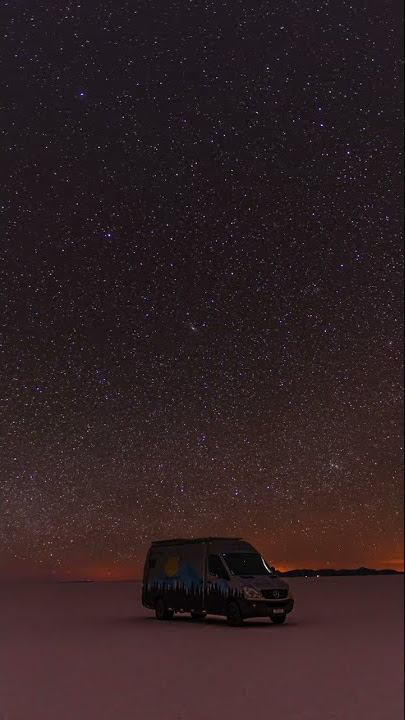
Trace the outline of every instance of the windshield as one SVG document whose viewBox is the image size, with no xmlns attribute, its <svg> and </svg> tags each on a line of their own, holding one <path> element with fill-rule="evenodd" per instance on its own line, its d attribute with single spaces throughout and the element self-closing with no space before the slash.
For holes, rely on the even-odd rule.
<svg viewBox="0 0 405 720">
<path fill-rule="evenodd" d="M 224 553 L 223 557 L 232 575 L 240 576 L 249 575 L 274 575 L 274 573 L 270 570 L 261 556 L 257 553 Z"/>
</svg>

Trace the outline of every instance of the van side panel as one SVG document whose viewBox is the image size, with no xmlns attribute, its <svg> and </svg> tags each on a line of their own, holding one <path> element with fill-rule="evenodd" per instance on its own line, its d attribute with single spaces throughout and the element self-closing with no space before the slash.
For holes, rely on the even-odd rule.
<svg viewBox="0 0 405 720">
<path fill-rule="evenodd" d="M 148 556 L 148 567 L 145 574 L 144 591 L 145 605 L 153 608 L 158 597 L 164 596 L 167 606 L 175 611 L 182 610 L 189 611 L 194 610 L 198 611 L 202 609 L 203 596 L 204 563 L 206 543 L 192 544 L 161 546 L 152 546 Z"/>
</svg>

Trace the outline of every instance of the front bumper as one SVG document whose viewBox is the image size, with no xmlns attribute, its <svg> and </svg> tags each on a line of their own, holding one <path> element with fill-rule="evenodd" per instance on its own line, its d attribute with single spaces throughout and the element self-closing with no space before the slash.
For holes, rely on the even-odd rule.
<svg viewBox="0 0 405 720">
<path fill-rule="evenodd" d="M 293 609 L 294 605 L 294 599 L 292 598 L 285 599 L 274 601 L 252 601 L 245 599 L 239 601 L 241 611 L 244 618 L 263 617 L 271 617 L 273 610 L 283 608 L 286 614 L 290 613 Z"/>
</svg>

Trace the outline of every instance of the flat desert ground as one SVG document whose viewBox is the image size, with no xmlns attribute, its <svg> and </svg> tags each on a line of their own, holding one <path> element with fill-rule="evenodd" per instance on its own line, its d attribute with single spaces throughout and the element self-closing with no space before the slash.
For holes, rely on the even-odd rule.
<svg viewBox="0 0 405 720">
<path fill-rule="evenodd" d="M 403 576 L 290 579 L 297 606 L 282 627 L 265 620 L 248 621 L 243 628 L 230 628 L 218 617 L 196 624 L 184 615 L 170 622 L 156 622 L 152 612 L 140 606 L 140 583 L 39 584 L 2 584 L 0 588 L 0 668 L 0 720 L 270 720 L 400 720 L 403 716 Z"/>
</svg>

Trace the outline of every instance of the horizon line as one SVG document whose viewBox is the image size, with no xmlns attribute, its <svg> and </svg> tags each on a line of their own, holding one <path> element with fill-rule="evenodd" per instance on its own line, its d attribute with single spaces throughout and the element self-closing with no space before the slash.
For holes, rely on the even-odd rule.
<svg viewBox="0 0 405 720">
<path fill-rule="evenodd" d="M 84 577 L 71 577 L 33 576 L 8 577 L 0 575 L 0 583 L 9 582 L 20 582 L 57 583 L 61 584 L 66 583 L 108 583 L 131 582 L 140 582 L 143 578 L 138 576 L 117 578 L 111 577 L 95 578 L 90 576 Z M 359 566 L 355 568 L 336 567 L 326 568 L 312 568 L 308 567 L 300 568 L 295 568 L 288 570 L 276 570 L 276 572 L 282 575 L 298 572 L 324 573 L 335 572 L 345 572 L 353 574 L 361 570 L 366 570 L 380 575 L 386 573 L 404 575 L 404 570 L 399 570 L 387 567 L 378 569 L 366 566 Z"/>
</svg>

